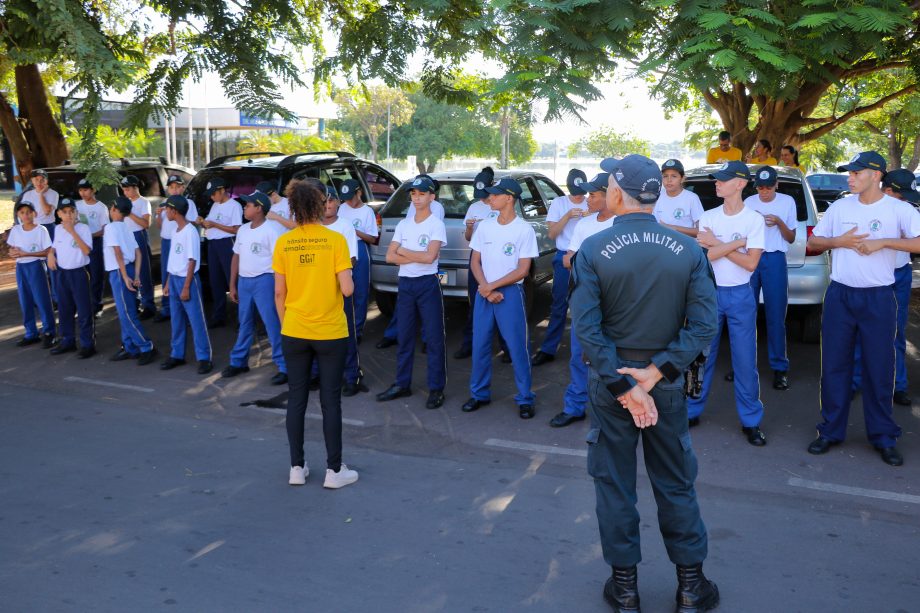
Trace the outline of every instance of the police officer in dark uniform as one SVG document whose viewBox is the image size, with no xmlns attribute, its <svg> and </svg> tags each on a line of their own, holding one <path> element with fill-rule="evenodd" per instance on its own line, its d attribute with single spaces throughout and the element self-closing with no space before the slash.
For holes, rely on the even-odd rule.
<svg viewBox="0 0 920 613">
<path fill-rule="evenodd" d="M 707 535 L 693 489 L 698 467 L 688 431 L 684 373 L 716 335 L 716 289 L 707 256 L 692 238 L 657 223 L 653 211 L 663 180 L 657 164 L 645 157 L 631 154 L 620 160 L 608 157 L 600 165 L 610 175 L 606 206 L 616 215 L 613 226 L 584 240 L 574 263 L 575 286 L 570 301 L 573 325 L 591 370 L 588 388 L 592 422 L 588 437 L 588 469 L 595 481 L 598 519 L 604 559 L 614 570 L 604 589 L 604 597 L 616 611 L 639 611 L 636 564 L 640 561 L 639 518 L 636 508 L 636 446 L 641 434 L 646 466 L 658 506 L 660 528 L 670 558 L 678 569 L 677 612 L 682 613 L 711 610 L 720 603 L 717 587 L 703 575 L 702 564 L 707 554 Z"/>
</svg>

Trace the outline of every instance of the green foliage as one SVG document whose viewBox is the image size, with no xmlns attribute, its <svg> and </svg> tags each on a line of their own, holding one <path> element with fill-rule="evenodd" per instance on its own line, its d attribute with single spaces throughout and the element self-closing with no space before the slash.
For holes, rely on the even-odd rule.
<svg viewBox="0 0 920 613">
<path fill-rule="evenodd" d="M 363 135 L 369 147 L 372 159 L 376 161 L 378 157 L 378 144 L 381 136 L 385 136 L 388 124 L 391 129 L 405 124 L 409 122 L 415 109 L 414 105 L 401 90 L 383 85 L 366 87 L 356 87 L 349 90 L 338 91 L 333 100 L 339 105 L 340 119 L 338 125 L 341 129 L 354 135 Z"/>
<path fill-rule="evenodd" d="M 109 159 L 141 157 L 153 157 L 165 154 L 165 147 L 162 139 L 152 130 L 140 130 L 132 132 L 127 130 L 117 130 L 104 124 L 97 127 L 95 137 L 105 156 Z M 64 131 L 68 146 L 71 150 L 79 149 L 82 144 L 82 135 L 80 131 L 67 125 Z"/>
<path fill-rule="evenodd" d="M 639 154 L 647 156 L 651 155 L 651 147 L 649 142 L 627 133 L 620 133 L 610 126 L 602 126 L 584 138 L 569 146 L 568 152 L 570 157 L 574 157 L 585 154 L 596 157 L 620 157 L 630 154 Z"/>
<path fill-rule="evenodd" d="M 237 153 L 246 153 L 268 151 L 276 151 L 286 154 L 314 151 L 325 151 L 333 148 L 330 142 L 315 135 L 295 132 L 270 133 L 259 130 L 247 133 L 237 144 Z"/>
</svg>

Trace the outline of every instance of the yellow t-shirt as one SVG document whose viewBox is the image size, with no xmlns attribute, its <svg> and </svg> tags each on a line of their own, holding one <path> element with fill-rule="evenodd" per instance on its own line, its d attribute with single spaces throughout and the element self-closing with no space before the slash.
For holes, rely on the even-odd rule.
<svg viewBox="0 0 920 613">
<path fill-rule="evenodd" d="M 778 165 L 778 161 L 774 157 L 770 156 L 765 159 L 766 160 L 761 161 L 757 159 L 752 157 L 750 163 L 760 165 L 767 165 L 774 166 Z"/>
<path fill-rule="evenodd" d="M 741 150 L 735 147 L 730 147 L 728 151 L 722 151 L 720 147 L 717 146 L 709 150 L 707 157 L 707 164 L 723 163 L 733 161 L 740 161 L 742 158 L 742 154 Z"/>
<path fill-rule="evenodd" d="M 352 267 L 347 243 L 344 236 L 319 224 L 308 224 L 297 227 L 279 237 L 274 247 L 272 268 L 275 272 L 285 275 L 287 290 L 282 334 L 291 337 L 315 340 L 330 340 L 348 337 L 348 329 L 343 307 L 343 297 L 336 274 Z"/>
</svg>

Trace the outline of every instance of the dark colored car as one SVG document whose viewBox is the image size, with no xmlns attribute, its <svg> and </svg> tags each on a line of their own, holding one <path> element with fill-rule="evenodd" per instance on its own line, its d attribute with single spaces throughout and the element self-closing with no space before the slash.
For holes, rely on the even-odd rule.
<svg viewBox="0 0 920 613">
<path fill-rule="evenodd" d="M 849 188 L 847 182 L 848 174 L 824 173 L 816 173 L 807 176 L 806 179 L 810 187 L 816 203 L 819 214 L 823 213 L 828 209 L 829 205 L 841 197 L 843 193 L 848 192 Z"/>
</svg>

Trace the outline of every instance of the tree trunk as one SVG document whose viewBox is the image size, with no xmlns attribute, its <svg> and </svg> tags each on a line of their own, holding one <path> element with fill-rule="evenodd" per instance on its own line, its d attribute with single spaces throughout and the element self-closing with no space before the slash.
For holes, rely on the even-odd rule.
<svg viewBox="0 0 920 613">
<path fill-rule="evenodd" d="M 424 161 L 418 158 L 416 160 L 416 165 L 419 172 L 419 174 L 424 174 L 426 173 L 426 169 Z"/>
<path fill-rule="evenodd" d="M 902 134 L 898 127 L 901 113 L 897 112 L 892 114 L 889 119 L 889 129 L 887 137 L 888 143 L 888 169 L 894 169 L 901 168 L 903 151 L 903 147 L 901 141 Z"/>
<path fill-rule="evenodd" d="M 37 64 L 15 66 L 16 87 L 20 110 L 20 119 L 23 123 L 24 133 L 32 154 L 33 162 L 37 167 L 61 165 L 68 157 L 68 151 L 62 130 L 52 111 Z"/>
<path fill-rule="evenodd" d="M 34 167 L 31 153 L 20 123 L 11 105 L 4 95 L 0 92 L 0 126 L 9 145 L 19 173 L 20 184 L 24 186 L 28 184 L 30 174 Z"/>
<path fill-rule="evenodd" d="M 503 108 L 502 112 L 500 128 L 501 146 L 501 153 L 499 167 L 506 170 L 509 166 L 510 151 L 509 153 L 509 140 L 508 136 L 510 132 L 510 116 L 507 108 Z"/>
<path fill-rule="evenodd" d="M 905 167 L 912 172 L 915 172 L 917 168 L 920 163 L 920 135 L 915 137 L 913 145 L 913 150 L 911 158 L 907 165 Z"/>
<path fill-rule="evenodd" d="M 437 159 L 427 165 L 426 174 L 428 174 L 434 172 L 437 163 Z"/>
</svg>

